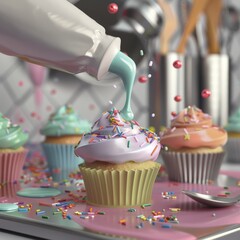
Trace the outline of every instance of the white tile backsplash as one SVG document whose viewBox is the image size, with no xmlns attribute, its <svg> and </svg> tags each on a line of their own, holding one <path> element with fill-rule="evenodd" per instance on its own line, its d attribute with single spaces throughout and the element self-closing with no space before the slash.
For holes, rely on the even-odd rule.
<svg viewBox="0 0 240 240">
<path fill-rule="evenodd" d="M 0 54 L 0 111 L 8 117 L 15 123 L 21 125 L 24 129 L 29 131 L 30 135 L 30 142 L 35 143 L 41 142 L 44 137 L 40 135 L 39 131 L 42 126 L 47 120 L 50 114 L 60 106 L 67 104 L 71 104 L 80 117 L 93 123 L 96 119 L 100 117 L 101 113 L 109 109 L 114 106 L 121 110 L 125 102 L 125 91 L 122 83 L 113 83 L 104 86 L 95 84 L 89 84 L 73 75 L 49 69 L 48 75 L 42 86 L 42 101 L 38 106 L 35 99 L 35 91 L 34 86 L 28 74 L 25 62 L 15 57 L 10 57 L 6 55 Z M 132 100 L 132 109 L 135 114 L 135 119 L 145 127 L 148 127 L 148 84 L 141 84 L 136 80 Z M 111 105 L 109 101 L 113 101 Z"/>
</svg>

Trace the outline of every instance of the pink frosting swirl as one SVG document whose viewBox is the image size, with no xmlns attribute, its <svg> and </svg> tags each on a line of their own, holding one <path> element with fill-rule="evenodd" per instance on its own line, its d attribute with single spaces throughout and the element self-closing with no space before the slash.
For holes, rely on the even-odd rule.
<svg viewBox="0 0 240 240">
<path fill-rule="evenodd" d="M 113 163 L 122 163 L 131 161 L 138 162 L 143 162 L 149 160 L 155 161 L 159 154 L 161 148 L 160 144 L 160 140 L 155 133 L 148 131 L 147 129 L 141 128 L 137 122 L 133 120 L 129 122 L 123 120 L 119 113 L 116 109 L 111 110 L 111 111 L 103 113 L 102 117 L 95 122 L 90 133 L 83 136 L 80 142 L 75 149 L 75 154 L 83 158 L 87 162 L 101 161 Z"/>
<path fill-rule="evenodd" d="M 219 127 L 212 124 L 212 119 L 209 115 L 204 113 L 199 109 L 193 106 L 189 106 L 189 107 L 185 109 L 176 116 L 171 122 L 171 128 L 166 129 L 162 134 L 161 139 L 161 144 L 166 146 L 172 149 L 191 148 L 198 148 L 205 147 L 214 148 L 222 146 L 226 143 L 227 139 L 227 134 L 224 129 Z"/>
</svg>

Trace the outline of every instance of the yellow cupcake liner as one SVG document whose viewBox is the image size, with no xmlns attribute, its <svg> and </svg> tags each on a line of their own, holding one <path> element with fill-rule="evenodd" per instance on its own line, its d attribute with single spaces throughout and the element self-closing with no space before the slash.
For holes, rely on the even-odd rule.
<svg viewBox="0 0 240 240">
<path fill-rule="evenodd" d="M 87 203 L 93 205 L 99 206 L 114 207 L 122 207 L 139 206 L 147 203 L 151 203 L 152 193 L 153 186 L 160 168 L 160 164 L 156 163 L 154 167 L 146 169 L 138 170 L 132 170 L 128 171 L 124 170 L 103 170 L 99 169 L 89 168 L 84 165 L 79 165 L 80 170 L 82 174 L 87 194 Z"/>
</svg>

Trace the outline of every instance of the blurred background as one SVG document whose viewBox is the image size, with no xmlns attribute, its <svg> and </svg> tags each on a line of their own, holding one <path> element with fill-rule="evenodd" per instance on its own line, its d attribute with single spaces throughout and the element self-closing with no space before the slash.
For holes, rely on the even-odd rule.
<svg viewBox="0 0 240 240">
<path fill-rule="evenodd" d="M 122 41 L 122 51 L 128 54 L 137 63 L 137 74 L 132 97 L 132 107 L 136 120 L 144 127 L 153 127 L 157 133 L 162 125 L 167 125 L 171 113 L 189 105 L 195 104 L 214 116 L 216 122 L 222 125 L 226 124 L 228 116 L 239 107 L 240 99 L 240 71 L 238 67 L 240 56 L 239 42 L 240 36 L 239 26 L 240 22 L 240 0 L 214 0 L 214 5 L 203 11 L 199 3 L 208 1 L 178 0 L 119 0 L 115 2 L 118 6 L 118 11 L 114 14 L 109 13 L 108 6 L 115 1 L 106 0 L 83 0 L 77 1 L 71 0 L 77 7 L 106 28 L 107 34 L 120 37 Z M 102 112 L 114 106 L 121 109 L 124 103 L 125 95 L 121 81 L 102 84 L 86 74 L 73 75 L 27 63 L 17 58 L 0 54 L 0 111 L 14 122 L 20 125 L 30 133 L 30 143 L 40 143 L 44 139 L 39 133 L 40 128 L 57 108 L 65 104 L 71 104 L 81 118 L 94 122 Z M 212 96 L 207 99 L 202 97 L 201 92 L 205 88 L 212 91 Z M 183 65 L 181 69 L 173 68 L 172 63 L 180 58 Z M 176 95 L 181 96 L 181 102 L 174 100 Z M 33 74 L 34 67 L 38 71 L 38 76 Z M 219 74 L 214 75 L 212 69 Z M 213 85 L 208 84 L 213 80 Z"/>
</svg>

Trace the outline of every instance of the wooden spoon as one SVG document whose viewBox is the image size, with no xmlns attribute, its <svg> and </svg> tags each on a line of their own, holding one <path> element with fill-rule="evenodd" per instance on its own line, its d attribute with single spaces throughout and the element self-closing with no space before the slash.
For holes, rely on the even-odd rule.
<svg viewBox="0 0 240 240">
<path fill-rule="evenodd" d="M 222 9 L 222 0 L 211 0 L 207 6 L 205 10 L 206 18 L 206 22 L 207 30 L 206 28 L 207 35 L 208 49 L 208 53 L 213 54 L 218 54 L 220 53 L 220 49 L 218 37 L 218 32 L 220 20 L 220 17 Z"/>
<path fill-rule="evenodd" d="M 178 25 L 177 18 L 176 14 L 173 11 L 169 3 L 166 2 L 166 0 L 157 0 L 157 2 L 163 11 L 164 15 L 164 23 L 163 28 L 160 34 L 160 52 L 162 55 L 166 55 L 169 51 L 169 45 L 171 38 L 176 30 Z"/>
<path fill-rule="evenodd" d="M 188 20 L 186 24 L 182 35 L 178 46 L 177 48 L 177 52 L 182 54 L 184 53 L 186 44 L 189 36 L 193 31 L 195 27 L 200 15 L 205 9 L 207 5 L 211 0 L 194 0 L 191 11 L 190 12 Z"/>
</svg>

